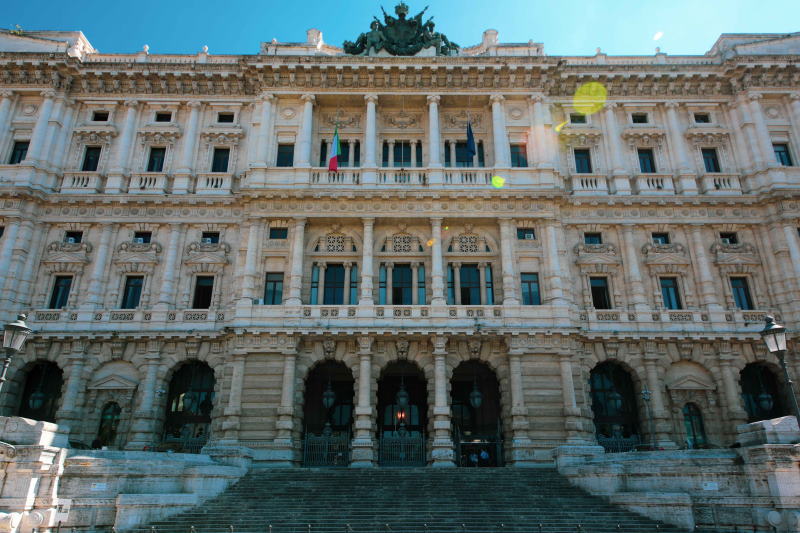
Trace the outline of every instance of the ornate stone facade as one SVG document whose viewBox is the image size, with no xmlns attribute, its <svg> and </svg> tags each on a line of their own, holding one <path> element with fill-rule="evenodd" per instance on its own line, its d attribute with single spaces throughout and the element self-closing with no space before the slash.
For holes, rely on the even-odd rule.
<svg viewBox="0 0 800 533">
<path fill-rule="evenodd" d="M 704 56 L 558 57 L 545 55 L 541 44 L 501 44 L 489 29 L 480 44 L 440 57 L 349 56 L 311 29 L 306 44 L 265 42 L 256 55 L 100 54 L 78 33 L 57 53 L 47 32 L 23 36 L 0 33 L 0 119 L 0 307 L 4 321 L 26 311 L 36 335 L 11 366 L 9 387 L 0 401 L 7 415 L 31 408 L 32 371 L 48 360 L 62 372 L 54 419 L 70 427 L 72 440 L 88 444 L 98 438 L 106 405 L 119 406 L 110 447 L 131 448 L 235 444 L 253 448 L 255 461 L 283 465 L 304 461 L 309 375 L 324 362 L 340 362 L 353 381 L 350 463 L 363 466 L 380 463 L 380 386 L 394 362 L 415 367 L 424 386 L 424 458 L 434 466 L 458 463 L 458 427 L 453 414 L 454 377 L 463 362 L 478 361 L 497 379 L 500 450 L 497 460 L 512 464 L 548 461 L 554 445 L 634 438 L 665 448 L 692 444 L 685 407 L 694 404 L 705 422 L 702 445 L 728 446 L 736 439 L 736 425 L 760 415 L 752 403 L 767 393 L 778 410 L 781 378 L 758 336 L 766 312 L 776 313 L 791 331 L 800 329 L 800 170 L 800 94 L 797 87 L 800 36 L 724 34 Z M 628 375 L 631 428 L 621 418 L 600 432 L 602 388 L 591 379 L 605 362 Z M 601 112 L 577 114 L 573 97 L 583 82 L 601 82 L 609 95 Z M 212 371 L 206 387 L 174 392 L 188 361 L 199 361 Z M 328 173 L 325 155 L 337 123 L 344 146 L 338 173 Z M 774 376 L 750 391 L 746 370 L 754 366 Z M 170 429 L 178 403 L 199 417 Z M 476 154 L 465 152 L 467 122 L 475 131 Z M 790 372 L 800 375 L 800 361 L 791 355 Z"/>
</svg>

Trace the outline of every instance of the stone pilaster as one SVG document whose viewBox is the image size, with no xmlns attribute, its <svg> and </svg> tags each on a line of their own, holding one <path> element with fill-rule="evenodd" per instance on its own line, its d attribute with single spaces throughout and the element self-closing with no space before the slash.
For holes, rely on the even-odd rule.
<svg viewBox="0 0 800 533">
<path fill-rule="evenodd" d="M 638 249 L 636 246 L 633 229 L 633 225 L 625 224 L 621 229 L 625 254 L 625 271 L 628 279 L 628 283 L 630 290 L 630 301 L 634 310 L 639 311 L 643 311 L 649 308 L 647 303 L 639 262 Z"/>
<path fill-rule="evenodd" d="M 670 437 L 672 426 L 664 398 L 664 385 L 658 376 L 658 362 L 666 358 L 666 354 L 657 352 L 655 343 L 645 341 L 643 359 L 645 368 L 647 385 L 651 393 L 651 415 L 654 420 L 656 446 L 660 448 L 677 448 L 676 444 Z M 648 432 L 650 431 L 648 423 Z"/>
<path fill-rule="evenodd" d="M 133 146 L 135 139 L 135 134 L 138 112 L 138 101 L 129 100 L 124 103 L 127 109 L 123 127 L 117 143 L 117 147 L 116 156 L 108 174 L 105 190 L 107 194 L 116 194 L 122 191 L 124 178 L 129 175 L 130 171 L 129 163 Z"/>
<path fill-rule="evenodd" d="M 286 306 L 301 306 L 301 301 L 302 280 L 304 251 L 304 232 L 306 221 L 306 217 L 300 217 L 294 219 L 291 265 L 289 280 L 289 295 L 285 302 Z"/>
<path fill-rule="evenodd" d="M 621 138 L 616 116 L 616 111 L 619 106 L 615 103 L 610 103 L 605 106 L 605 117 L 607 133 L 610 146 L 613 166 L 612 172 L 615 191 L 616 195 L 630 195 L 631 193 L 629 172 L 626 168 L 625 160 Z"/>
<path fill-rule="evenodd" d="M 158 301 L 155 308 L 161 310 L 167 310 L 175 307 L 175 281 L 178 270 L 178 262 L 183 236 L 186 230 L 186 226 L 181 224 L 170 224 L 170 234 L 161 284 L 159 292 Z"/>
<path fill-rule="evenodd" d="M 455 467 L 454 456 L 454 445 L 451 434 L 451 411 L 447 395 L 446 348 L 447 338 L 441 335 L 430 338 L 433 345 L 435 392 L 433 414 L 434 414 L 433 429 L 434 433 L 431 452 L 432 466 L 437 467 Z"/>
<path fill-rule="evenodd" d="M 714 277 L 711 271 L 710 264 L 706 250 L 706 244 L 703 238 L 702 231 L 703 228 L 699 225 L 694 225 L 690 227 L 690 233 L 692 241 L 692 251 L 699 276 L 699 288 L 700 298 L 704 306 L 711 311 L 719 311 L 723 307 L 718 303 L 714 281 Z"/>
<path fill-rule="evenodd" d="M 444 291 L 444 275 L 442 249 L 442 218 L 430 218 L 432 234 L 431 242 L 431 287 L 432 293 L 431 306 L 442 306 L 446 305 L 446 301 Z"/>
<path fill-rule="evenodd" d="M 191 181 L 194 168 L 195 151 L 197 147 L 199 128 L 200 114 L 203 104 L 196 101 L 191 101 L 186 104 L 190 111 L 189 118 L 183 138 L 183 143 L 179 167 L 176 169 L 173 184 L 173 194 L 187 194 L 191 189 Z"/>
<path fill-rule="evenodd" d="M 106 292 L 104 289 L 104 275 L 111 246 L 111 240 L 114 233 L 114 226 L 111 224 L 105 224 L 101 226 L 100 239 L 89 280 L 89 284 L 84 304 L 80 307 L 87 309 L 95 309 L 103 307 L 103 297 Z M 116 307 L 116 302 L 110 302 L 111 307 Z"/>
<path fill-rule="evenodd" d="M 428 166 L 431 169 L 430 178 L 430 184 L 438 184 L 442 183 L 441 162 L 441 149 L 442 145 L 441 140 L 439 114 L 439 104 L 442 98 L 438 95 L 430 95 L 427 97 L 428 109 L 428 116 L 429 126 L 428 130 L 429 138 L 429 143 Z"/>
<path fill-rule="evenodd" d="M 80 433 L 82 418 L 81 414 L 78 409 L 78 399 L 80 394 L 85 388 L 84 366 L 85 356 L 87 346 L 85 341 L 77 340 L 71 342 L 71 350 L 68 356 L 67 371 L 67 381 L 64 395 L 61 401 L 61 406 L 56 415 L 57 419 L 59 425 L 64 425 L 70 428 L 70 434 L 76 434 Z"/>
<path fill-rule="evenodd" d="M 375 407 L 372 403 L 374 396 L 372 392 L 372 367 L 371 363 L 373 338 L 368 336 L 357 337 L 359 358 L 358 391 L 357 404 L 355 410 L 355 431 L 352 443 L 351 467 L 369 467 L 374 466 L 376 461 L 375 452 Z"/>
<path fill-rule="evenodd" d="M 54 104 L 55 93 L 52 89 L 48 89 L 41 92 L 43 101 L 39 109 L 39 115 L 34 127 L 25 161 L 27 163 L 37 166 L 46 166 L 46 160 L 41 160 L 44 155 L 44 151 L 50 129 L 49 123 Z"/>
<path fill-rule="evenodd" d="M 363 228 L 363 245 L 362 250 L 361 281 L 359 306 L 371 306 L 374 304 L 373 289 L 373 276 L 374 222 L 374 218 L 362 218 Z"/>
<path fill-rule="evenodd" d="M 514 267 L 515 262 L 514 249 L 515 237 L 514 232 L 513 219 L 503 218 L 500 222 L 501 248 L 502 273 L 503 291 L 503 305 L 510 306 L 516 306 L 520 304 L 517 288 L 518 284 L 517 278 L 517 274 Z"/>
<path fill-rule="evenodd" d="M 534 452 L 529 434 L 529 423 L 527 409 L 525 404 L 522 368 L 522 359 L 523 351 L 518 338 L 511 337 L 507 339 L 511 396 L 511 424 L 512 436 L 510 452 L 511 462 L 516 466 L 521 466 L 532 463 L 534 459 Z"/>
<path fill-rule="evenodd" d="M 688 154 L 686 142 L 683 136 L 684 130 L 681 126 L 677 112 L 680 104 L 676 102 L 668 102 L 666 105 L 670 147 L 673 154 L 673 162 L 677 167 L 679 179 L 680 193 L 687 195 L 694 195 L 698 194 L 696 178 L 696 174 L 692 167 L 690 159 Z"/>
<path fill-rule="evenodd" d="M 501 94 L 491 95 L 490 99 L 492 110 L 493 137 L 494 147 L 495 161 L 494 168 L 505 169 L 510 167 L 510 146 L 506 129 L 505 110 L 504 103 L 505 99 Z"/>
<path fill-rule="evenodd" d="M 368 94 L 364 96 L 366 104 L 366 120 L 364 138 L 364 146 L 365 152 L 362 167 L 363 184 L 374 184 L 377 180 L 377 115 L 376 108 L 378 97 L 376 94 Z"/>
<path fill-rule="evenodd" d="M 241 348 L 234 351 L 228 364 L 231 369 L 231 379 L 227 402 L 223 414 L 223 418 L 221 427 L 223 434 L 223 438 L 220 444 L 232 444 L 237 442 L 239 438 L 242 393 L 243 387 L 247 352 Z"/>
<path fill-rule="evenodd" d="M 297 159 L 294 166 L 301 168 L 309 168 L 311 165 L 311 159 L 313 128 L 313 110 L 315 99 L 314 95 L 310 94 L 305 94 L 300 97 L 303 103 L 303 109 L 301 125 L 297 145 Z"/>
<path fill-rule="evenodd" d="M 276 425 L 276 437 L 274 441 L 275 461 L 280 465 L 290 466 L 295 462 L 294 451 L 294 423 L 297 351 L 299 343 L 299 337 L 290 337 L 287 345 L 282 352 L 284 366 L 282 379 L 281 398 L 277 413 L 278 417 Z"/>
<path fill-rule="evenodd" d="M 136 450 L 141 450 L 145 447 L 155 446 L 159 440 L 155 425 L 159 417 L 156 411 L 158 407 L 155 400 L 158 393 L 158 374 L 161 363 L 161 341 L 147 341 L 144 359 L 144 380 L 141 388 L 139 404 L 133 415 L 133 422 L 131 428 L 131 436 L 125 449 Z"/>
</svg>

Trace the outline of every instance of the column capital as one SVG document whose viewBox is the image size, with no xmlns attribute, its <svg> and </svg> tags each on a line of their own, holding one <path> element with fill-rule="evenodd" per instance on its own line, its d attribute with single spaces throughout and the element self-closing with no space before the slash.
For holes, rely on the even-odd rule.
<svg viewBox="0 0 800 533">
<path fill-rule="evenodd" d="M 750 92 L 748 93 L 747 94 L 747 98 L 751 101 L 757 101 L 762 99 L 763 98 L 763 94 L 755 92 Z"/>
<path fill-rule="evenodd" d="M 394 263 L 390 261 L 388 262 L 384 262 L 384 266 L 387 268 L 393 268 Z"/>
<path fill-rule="evenodd" d="M 441 226 L 441 225 L 443 221 L 443 217 L 430 217 L 430 221 L 433 226 Z"/>
<path fill-rule="evenodd" d="M 274 94 L 270 93 L 261 93 L 257 98 L 258 101 L 267 102 L 272 102 L 277 99 L 276 98 Z"/>
<path fill-rule="evenodd" d="M 377 103 L 378 99 L 379 98 L 377 94 L 371 93 L 369 94 L 365 94 L 364 96 L 364 100 L 368 103 Z"/>
<path fill-rule="evenodd" d="M 441 96 L 439 95 L 428 95 L 426 99 L 428 104 L 439 104 L 441 100 Z"/>
<path fill-rule="evenodd" d="M 800 92 L 794 92 L 789 94 L 789 99 L 794 102 L 796 102 L 800 101 Z"/>
<path fill-rule="evenodd" d="M 2 89 L 4 90 L 0 90 L 0 98 L 12 98 L 14 95 L 14 91 L 9 89 Z"/>
<path fill-rule="evenodd" d="M 123 102 L 123 105 L 128 108 L 136 108 L 140 105 L 138 100 L 127 100 Z"/>
<path fill-rule="evenodd" d="M 492 104 L 497 103 L 502 103 L 505 101 L 505 97 L 503 95 L 499 94 L 494 94 L 490 95 L 489 99 Z"/>
<path fill-rule="evenodd" d="M 362 357 L 365 356 L 370 356 L 374 338 L 370 336 L 357 336 L 358 349 L 359 353 Z"/>
<path fill-rule="evenodd" d="M 302 95 L 301 95 L 300 99 L 305 103 L 309 102 L 313 104 L 315 101 L 315 97 L 313 94 L 307 93 Z"/>
<path fill-rule="evenodd" d="M 607 113 L 609 113 L 613 112 L 613 111 L 618 108 L 622 108 L 620 104 L 616 102 L 606 102 L 605 107 Z"/>
<path fill-rule="evenodd" d="M 374 217 L 362 217 L 362 221 L 365 226 L 369 225 L 370 226 L 374 225 L 375 219 Z"/>
<path fill-rule="evenodd" d="M 307 218 L 305 217 L 294 217 L 294 221 L 296 226 L 303 226 L 306 224 L 307 220 Z"/>
<path fill-rule="evenodd" d="M 546 97 L 543 93 L 534 93 L 530 95 L 530 99 L 535 103 L 542 103 L 545 101 Z"/>
<path fill-rule="evenodd" d="M 193 109 L 199 109 L 202 105 L 202 103 L 194 100 L 190 101 L 188 101 L 185 105 L 190 108 Z"/>
<path fill-rule="evenodd" d="M 680 102 L 673 101 L 669 101 L 664 104 L 667 109 L 673 110 L 681 106 Z"/>
<path fill-rule="evenodd" d="M 448 339 L 445 335 L 441 335 L 430 336 L 430 340 L 433 346 L 433 355 L 447 355 L 446 346 Z"/>
<path fill-rule="evenodd" d="M 41 91 L 40 95 L 44 98 L 47 99 L 51 99 L 55 98 L 56 94 L 55 90 L 51 89 L 46 89 L 42 91 Z"/>
<path fill-rule="evenodd" d="M 343 264 L 344 268 L 351 268 L 353 264 L 353 262 L 349 261 L 345 261 Z M 346 282 L 349 280 L 345 280 Z"/>
</svg>

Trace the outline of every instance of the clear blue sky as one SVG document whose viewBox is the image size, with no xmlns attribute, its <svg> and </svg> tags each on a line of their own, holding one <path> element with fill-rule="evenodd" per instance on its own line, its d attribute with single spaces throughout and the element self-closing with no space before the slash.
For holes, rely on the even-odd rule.
<svg viewBox="0 0 800 533">
<path fill-rule="evenodd" d="M 492 28 L 499 30 L 501 42 L 543 42 L 546 53 L 554 55 L 592 55 L 598 45 L 607 54 L 652 54 L 656 45 L 669 54 L 701 54 L 708 50 L 720 33 L 753 32 L 789 33 L 800 30 L 800 0 L 407 0 L 413 15 L 430 3 L 426 16 L 434 15 L 437 29 L 462 46 L 478 44 L 483 29 Z M 0 26 L 12 29 L 16 23 L 29 30 L 43 29 L 82 30 L 96 48 L 107 53 L 134 52 L 149 43 L 151 53 L 195 53 L 205 44 L 211 53 L 253 54 L 258 52 L 259 42 L 276 38 L 280 41 L 305 41 L 305 29 L 313 27 L 320 29 L 326 42 L 340 46 L 344 39 L 353 40 L 361 31 L 366 31 L 373 15 L 379 15 L 382 4 L 390 14 L 398 0 L 199 0 L 190 2 L 174 0 L 142 0 L 20 1 L 6 0 L 0 12 Z M 663 32 L 663 38 L 653 40 L 657 32 Z"/>
</svg>

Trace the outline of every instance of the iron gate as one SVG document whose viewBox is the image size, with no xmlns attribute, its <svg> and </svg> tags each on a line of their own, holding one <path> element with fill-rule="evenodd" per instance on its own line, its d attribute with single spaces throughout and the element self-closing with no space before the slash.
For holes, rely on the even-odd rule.
<svg viewBox="0 0 800 533">
<path fill-rule="evenodd" d="M 379 452 L 379 466 L 426 466 L 425 445 L 425 441 L 424 434 L 415 436 L 410 435 L 404 436 L 383 436 L 380 441 Z"/>
<path fill-rule="evenodd" d="M 321 435 L 306 434 L 303 447 L 303 466 L 310 467 L 345 467 L 350 465 L 350 437 L 349 433 L 341 433 L 343 434 Z"/>
</svg>

